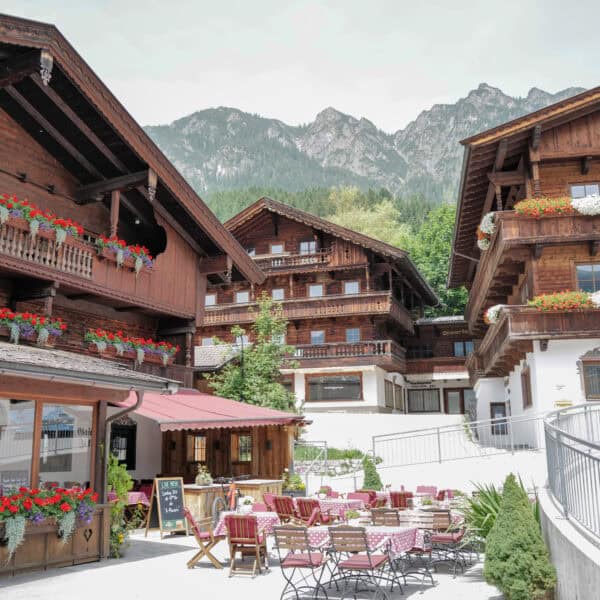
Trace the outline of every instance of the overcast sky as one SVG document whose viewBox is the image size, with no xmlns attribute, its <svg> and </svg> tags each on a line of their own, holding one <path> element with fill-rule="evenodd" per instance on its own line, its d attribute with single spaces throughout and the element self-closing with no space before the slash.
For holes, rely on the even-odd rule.
<svg viewBox="0 0 600 600">
<path fill-rule="evenodd" d="M 328 0 L 318 1 L 252 0 L 60 0 L 1 0 L 0 9 L 6 13 L 54 23 L 141 124 L 166 123 L 200 109 L 224 105 L 298 124 L 312 120 L 327 105 L 358 117 L 364 116 L 390 133 L 402 127 L 434 103 L 453 102 L 484 81 L 512 95 L 525 95 L 532 85 L 553 92 L 569 86 L 591 87 L 600 84 L 598 61 L 600 54 L 600 2 L 589 0 L 505 0 L 501 2 L 450 0 Z"/>
</svg>

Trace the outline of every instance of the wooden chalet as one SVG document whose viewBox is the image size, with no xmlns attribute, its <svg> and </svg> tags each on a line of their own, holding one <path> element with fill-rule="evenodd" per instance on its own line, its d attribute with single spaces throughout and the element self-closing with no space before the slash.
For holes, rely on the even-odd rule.
<svg viewBox="0 0 600 600">
<path fill-rule="evenodd" d="M 449 279 L 449 287 L 464 285 L 470 290 L 465 316 L 471 334 L 483 336 L 483 340 L 468 362 L 472 380 L 476 386 L 480 418 L 548 409 L 565 402 L 576 402 L 597 397 L 600 392 L 600 311 L 595 309 L 543 312 L 527 306 L 529 300 L 539 295 L 572 290 L 595 292 L 600 289 L 600 215 L 577 212 L 528 216 L 514 210 L 515 204 L 524 199 L 537 199 L 545 197 L 590 198 L 600 194 L 600 88 L 595 88 L 462 141 L 465 151 Z M 484 215 L 493 211 L 495 228 L 486 250 L 478 250 L 477 229 Z M 498 304 L 503 305 L 496 323 L 487 326 L 483 319 L 487 309 Z"/>
<path fill-rule="evenodd" d="M 202 328 L 197 333 L 197 351 L 199 369 L 212 370 L 217 362 L 209 349 L 214 337 L 233 343 L 231 326 L 238 324 L 249 330 L 257 298 L 264 292 L 281 303 L 289 324 L 285 342 L 296 347 L 297 368 L 284 371 L 283 380 L 308 410 L 349 410 L 426 412 L 443 411 L 446 405 L 463 409 L 465 396 L 460 390 L 470 388 L 464 367 L 465 346 L 473 343 L 465 323 L 420 321 L 425 307 L 437 304 L 437 298 L 405 251 L 268 198 L 262 198 L 229 220 L 225 225 L 265 273 L 267 279 L 262 285 L 243 283 L 216 283 L 208 287 Z M 445 387 L 456 387 L 460 397 L 450 396 L 449 404 L 444 401 Z M 414 384 L 407 382 L 405 376 L 411 372 L 415 375 Z M 441 334 L 444 343 L 436 341 Z"/>
<path fill-rule="evenodd" d="M 2 15 L 0 21 L 0 312 L 0 484 L 0 495 L 20 486 L 92 486 L 103 495 L 105 471 L 104 449 L 108 446 L 108 404 L 121 402 L 133 391 L 137 392 L 135 409 L 142 405 L 144 392 L 170 393 L 193 382 L 192 357 L 193 334 L 203 321 L 206 285 L 220 280 L 262 282 L 264 275 L 100 80 L 54 26 Z M 107 522 L 102 508 L 92 527 L 75 536 L 72 544 L 58 547 L 56 527 L 35 529 L 42 536 L 23 546 L 8 565 L 0 547 L 1 572 L 95 560 L 107 553 Z M 168 342 L 181 346 L 171 365 L 153 361 L 150 353 L 141 364 L 135 354 L 99 358 L 96 347 L 85 342 L 86 331 L 99 328 L 132 337 Z M 4 343 L 16 329 L 1 320 L 8 313 L 27 319 L 33 313 L 49 322 L 61 317 L 67 328 L 50 349 L 27 345 L 32 330 L 23 329 L 20 344 Z M 108 252 L 97 244 L 101 236 L 122 238 L 132 248 L 145 245 L 155 260 L 140 267 L 131 257 Z M 50 216 L 57 228 L 37 226 L 22 215 L 27 206 Z M 58 236 L 68 218 L 82 225 L 79 235 Z M 39 335 L 38 344 L 50 342 Z"/>
</svg>

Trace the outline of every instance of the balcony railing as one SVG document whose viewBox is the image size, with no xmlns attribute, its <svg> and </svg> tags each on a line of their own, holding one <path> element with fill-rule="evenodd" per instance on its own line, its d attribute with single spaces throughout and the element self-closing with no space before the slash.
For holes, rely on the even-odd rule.
<svg viewBox="0 0 600 600">
<path fill-rule="evenodd" d="M 62 245 L 58 245 L 56 241 L 48 238 L 41 232 L 34 238 L 29 234 L 29 230 L 12 223 L 7 223 L 0 228 L 0 254 L 19 260 L 35 264 L 45 268 L 56 270 L 69 275 L 86 279 L 91 279 L 95 252 L 90 245 L 85 242 L 68 237 Z"/>
<path fill-rule="evenodd" d="M 506 376 L 523 357 L 525 353 L 532 351 L 532 340 L 592 338 L 600 336 L 600 309 L 592 309 L 550 312 L 541 312 L 533 308 L 518 305 L 503 308 L 499 320 L 489 328 L 479 347 L 467 360 L 466 365 L 473 376 Z"/>
<path fill-rule="evenodd" d="M 508 297 L 510 292 L 507 282 L 510 277 L 507 273 L 511 270 L 514 277 L 524 270 L 525 262 L 531 258 L 531 251 L 528 246 L 538 246 L 600 240 L 600 216 L 568 215 L 545 216 L 537 219 L 516 214 L 514 211 L 496 212 L 496 231 L 487 250 L 482 253 L 476 274 L 471 287 L 470 297 L 465 312 L 465 317 L 472 329 L 481 321 L 487 297 L 492 293 L 497 297 L 501 293 Z M 505 262 L 509 263 L 503 268 Z"/>
<path fill-rule="evenodd" d="M 311 298 L 296 298 L 282 301 L 285 319 L 317 318 L 359 315 L 388 315 L 400 324 L 406 331 L 413 332 L 414 328 L 413 321 L 407 309 L 402 305 L 387 291 L 378 291 L 349 295 L 334 295 Z M 248 304 L 222 304 L 214 306 L 206 307 L 203 323 L 204 326 L 213 325 L 224 325 L 253 322 L 258 308 L 256 303 Z"/>
<path fill-rule="evenodd" d="M 327 265 L 330 261 L 331 257 L 331 250 L 323 250 L 309 254 L 296 254 L 261 256 L 254 259 L 257 265 L 264 270 L 276 270 L 295 269 L 302 270 L 303 268 L 323 265 Z"/>
<path fill-rule="evenodd" d="M 396 356 L 401 359 L 405 359 L 405 349 L 393 340 L 371 340 L 369 341 L 329 343 L 314 345 L 297 345 L 295 355 L 296 359 L 312 359 L 375 356 Z"/>
</svg>

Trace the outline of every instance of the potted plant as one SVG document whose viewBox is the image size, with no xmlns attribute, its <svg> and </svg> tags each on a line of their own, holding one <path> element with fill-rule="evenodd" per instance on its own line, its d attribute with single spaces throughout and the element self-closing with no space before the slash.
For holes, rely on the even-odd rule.
<svg viewBox="0 0 600 600">
<path fill-rule="evenodd" d="M 197 474 L 195 480 L 195 484 L 199 486 L 207 486 L 213 484 L 213 479 L 210 473 L 205 465 L 199 464 Z"/>
<path fill-rule="evenodd" d="M 253 505 L 255 501 L 253 497 L 249 496 L 243 496 L 240 500 L 239 507 L 239 511 L 243 514 L 249 514 L 252 510 Z"/>
<path fill-rule="evenodd" d="M 318 495 L 319 499 L 326 499 L 328 490 L 326 487 L 321 487 L 318 492 Z"/>
<path fill-rule="evenodd" d="M 290 475 L 288 470 L 285 469 L 282 477 L 283 481 L 282 491 L 284 495 L 295 497 L 301 497 L 305 496 L 306 488 L 305 484 L 299 474 L 294 474 Z"/>
</svg>

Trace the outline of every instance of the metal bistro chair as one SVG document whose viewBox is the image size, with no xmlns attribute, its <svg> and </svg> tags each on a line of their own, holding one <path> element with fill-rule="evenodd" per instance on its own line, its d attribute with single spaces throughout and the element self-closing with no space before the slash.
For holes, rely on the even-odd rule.
<svg viewBox="0 0 600 600">
<path fill-rule="evenodd" d="M 288 496 L 273 496 L 272 500 L 274 509 L 282 523 L 290 523 L 302 525 L 302 520 L 295 506 L 292 498 Z"/>
<path fill-rule="evenodd" d="M 400 526 L 399 514 L 397 510 L 386 508 L 372 508 L 371 511 L 372 524 L 375 526 Z"/>
<path fill-rule="evenodd" d="M 327 593 L 321 581 L 328 559 L 327 555 L 311 547 L 309 541 L 306 527 L 287 525 L 274 527 L 275 545 L 279 558 L 282 574 L 286 582 L 280 597 L 282 600 L 286 594 L 292 592 L 298 599 L 301 592 L 306 592 L 313 598 L 318 598 L 321 591 L 323 597 L 327 600 Z"/>
<path fill-rule="evenodd" d="M 250 572 L 254 578 L 255 572 L 262 573 L 262 562 L 263 560 L 265 569 L 269 570 L 268 559 L 268 554 L 266 542 L 266 534 L 262 531 L 258 529 L 257 519 L 255 515 L 248 515 L 226 514 L 224 518 L 226 527 L 231 559 L 229 575 L 231 577 L 234 573 L 239 571 Z M 238 552 L 242 557 L 242 561 L 244 556 L 250 556 L 254 557 L 252 569 L 244 569 L 238 566 L 237 561 L 237 556 Z"/>
<path fill-rule="evenodd" d="M 399 523 L 401 527 L 408 527 L 420 529 L 420 536 L 418 533 L 417 537 L 422 539 L 421 545 L 416 545 L 404 554 L 397 562 L 398 567 L 405 578 L 412 578 L 417 579 L 420 577 L 423 585 L 427 577 L 434 586 L 435 582 L 431 569 L 433 565 L 431 538 L 434 520 L 434 514 L 431 512 L 415 511 L 399 511 Z"/>
<path fill-rule="evenodd" d="M 465 529 L 461 528 L 453 532 L 434 532 L 431 536 L 430 540 L 433 556 L 431 564 L 435 567 L 439 563 L 449 563 L 452 568 L 454 578 L 458 566 L 462 574 L 467 563 L 465 556 L 466 552 L 462 552 L 462 544 L 465 533 Z"/>
<path fill-rule="evenodd" d="M 365 527 L 338 526 L 329 528 L 335 565 L 336 581 L 342 582 L 346 588 L 350 582 L 354 581 L 354 598 L 358 590 L 359 583 L 363 583 L 367 588 L 372 587 L 373 591 L 372 599 L 380 595 L 386 600 L 390 597 L 381 584 L 390 583 L 390 593 L 396 584 L 402 594 L 402 587 L 394 566 L 390 560 L 388 550 L 381 552 L 373 552 L 369 547 Z M 345 593 L 341 596 L 345 598 Z"/>
<path fill-rule="evenodd" d="M 328 525 L 333 523 L 339 518 L 335 515 L 331 515 L 330 511 L 321 512 L 320 504 L 318 500 L 311 498 L 297 498 L 296 502 L 299 516 L 301 520 L 305 525 L 310 526 L 319 524 Z"/>
<path fill-rule="evenodd" d="M 212 518 L 210 517 L 203 519 L 198 522 L 193 516 L 188 508 L 184 508 L 184 514 L 190 529 L 194 535 L 200 549 L 187 563 L 187 567 L 191 569 L 204 557 L 208 558 L 215 568 L 219 569 L 223 569 L 223 565 L 218 560 L 210 551 L 226 536 L 214 536 L 212 528 Z"/>
</svg>

